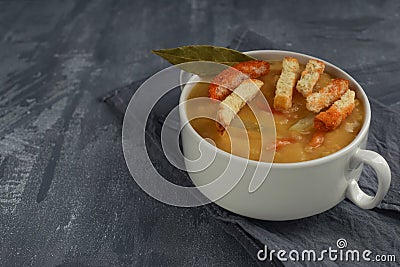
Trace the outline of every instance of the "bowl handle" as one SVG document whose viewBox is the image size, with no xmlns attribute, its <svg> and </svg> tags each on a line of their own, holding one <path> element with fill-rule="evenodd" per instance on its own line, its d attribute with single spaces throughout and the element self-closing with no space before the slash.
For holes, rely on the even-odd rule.
<svg viewBox="0 0 400 267">
<path fill-rule="evenodd" d="M 377 206 L 382 200 L 386 194 L 389 188 L 391 180 L 391 174 L 389 166 L 385 159 L 379 154 L 373 151 L 361 149 L 359 149 L 355 154 L 351 160 L 351 165 L 355 164 L 364 163 L 369 165 L 375 170 L 378 181 L 378 188 L 375 196 L 370 196 L 361 190 L 358 183 L 355 179 L 352 179 L 349 184 L 346 193 L 346 197 L 359 207 L 365 209 L 371 209 Z"/>
</svg>

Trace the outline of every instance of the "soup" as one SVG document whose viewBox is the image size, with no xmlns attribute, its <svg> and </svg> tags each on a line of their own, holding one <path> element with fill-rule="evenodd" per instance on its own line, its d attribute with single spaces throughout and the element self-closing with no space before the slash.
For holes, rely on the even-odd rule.
<svg viewBox="0 0 400 267">
<path fill-rule="evenodd" d="M 288 112 L 280 112 L 273 109 L 276 84 L 280 76 L 282 69 L 282 62 L 278 61 L 271 61 L 269 74 L 256 78 L 264 82 L 260 90 L 272 109 L 272 114 L 275 124 L 277 142 L 274 144 L 269 140 L 265 140 L 261 138 L 262 119 L 258 122 L 254 113 L 267 113 L 271 118 L 270 110 L 259 104 L 260 98 L 256 97 L 243 107 L 237 114 L 238 119 L 242 120 L 246 129 L 249 139 L 249 148 L 245 154 L 232 150 L 232 143 L 229 135 L 220 133 L 215 126 L 215 121 L 207 118 L 197 118 L 190 120 L 191 125 L 200 136 L 211 139 L 217 147 L 227 152 L 240 156 L 247 155 L 249 159 L 260 161 L 270 161 L 271 157 L 261 157 L 262 153 L 272 151 L 271 146 L 276 149 L 272 162 L 279 163 L 287 163 L 307 161 L 323 157 L 333 153 L 347 146 L 357 135 L 362 127 L 364 115 L 364 109 L 361 102 L 356 98 L 354 102 L 355 106 L 351 114 L 334 130 L 323 133 L 323 142 L 320 146 L 316 147 L 311 146 L 310 143 L 317 133 L 313 126 L 313 121 L 316 114 L 310 111 L 306 107 L 306 99 L 294 88 L 293 93 L 292 106 Z M 189 95 L 188 99 L 193 99 L 199 97 L 208 97 L 209 83 L 197 83 L 192 89 Z M 334 77 L 324 71 L 320 76 L 313 90 L 315 92 L 327 85 Z M 213 100 L 209 99 L 209 106 L 205 107 L 211 113 L 217 111 L 217 107 Z M 187 105 L 187 113 L 190 114 L 193 109 L 198 109 L 198 107 Z M 304 70 L 305 66 L 300 64 L 300 69 Z M 253 110 L 248 106 L 252 103 Z M 230 127 L 235 127 L 233 121 Z M 266 129 L 266 131 L 273 131 L 273 129 Z M 268 115 L 264 117 L 268 120 Z"/>
</svg>

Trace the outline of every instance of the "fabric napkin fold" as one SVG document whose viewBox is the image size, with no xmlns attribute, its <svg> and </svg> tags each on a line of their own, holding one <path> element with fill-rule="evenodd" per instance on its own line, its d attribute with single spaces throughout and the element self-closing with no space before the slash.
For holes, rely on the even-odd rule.
<svg viewBox="0 0 400 267">
<path fill-rule="evenodd" d="M 345 239 L 347 243 L 347 249 L 355 249 L 361 252 L 365 250 L 372 250 L 372 255 L 383 254 L 395 254 L 398 263 L 400 259 L 400 178 L 398 174 L 400 170 L 400 147 L 399 143 L 400 121 L 398 114 L 400 110 L 400 104 L 386 106 L 371 98 L 372 117 L 367 148 L 378 152 L 388 161 L 392 174 L 392 181 L 391 186 L 386 196 L 380 205 L 372 210 L 362 210 L 346 199 L 335 207 L 323 213 L 303 219 L 282 222 L 262 221 L 241 216 L 225 210 L 214 204 L 209 204 L 205 206 L 211 215 L 222 225 L 226 232 L 235 237 L 252 257 L 261 265 L 271 265 L 276 266 L 297 264 L 315 266 L 317 262 L 281 262 L 274 256 L 272 261 L 257 261 L 257 252 L 265 246 L 276 251 L 282 249 L 288 252 L 292 250 L 302 251 L 309 250 L 321 251 L 329 247 L 336 248 L 337 239 Z M 173 168 L 160 154 L 160 130 L 166 114 L 151 112 L 146 134 L 158 142 L 149 144 L 148 150 L 153 161 L 157 162 L 158 170 L 167 176 L 175 177 L 178 181 L 189 180 L 187 173 Z M 277 49 L 273 42 L 250 30 L 240 29 L 229 46 L 231 48 L 242 51 L 262 49 Z M 119 115 L 123 115 L 131 98 L 135 91 L 145 79 L 142 79 L 112 91 L 100 99 L 115 109 Z M 377 187 L 377 183 L 374 172 L 369 168 L 364 168 L 360 181 L 361 188 L 372 195 Z M 164 98 L 157 104 L 171 109 L 178 104 L 178 90 L 168 98 Z M 324 265 L 329 266 L 341 266 L 347 264 L 354 266 L 364 266 L 365 262 L 361 260 L 351 262 L 331 261 L 325 256 Z"/>
</svg>

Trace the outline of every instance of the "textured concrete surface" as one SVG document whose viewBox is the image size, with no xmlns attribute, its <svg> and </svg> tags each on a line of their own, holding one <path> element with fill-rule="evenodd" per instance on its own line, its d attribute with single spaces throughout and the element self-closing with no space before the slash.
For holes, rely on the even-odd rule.
<svg viewBox="0 0 400 267">
<path fill-rule="evenodd" d="M 283 49 L 299 51 L 321 57 L 349 71 L 364 87 L 369 95 L 389 105 L 399 101 L 400 17 L 400 4 L 395 1 L 336 1 L 328 4 L 320 1 L 310 1 L 301 4 L 296 1 L 208 1 L 76 1 L 0 1 L 0 261 L 2 266 L 128 266 L 201 266 L 206 265 L 229 266 L 254 265 L 253 261 L 241 246 L 230 236 L 201 208 L 183 209 L 167 206 L 154 200 L 141 191 L 131 178 L 124 162 L 121 147 L 121 124 L 106 105 L 99 103 L 97 98 L 112 89 L 148 75 L 166 66 L 166 62 L 150 53 L 151 49 L 193 44 L 227 45 L 236 29 L 241 26 L 247 26 L 268 37 Z"/>
</svg>

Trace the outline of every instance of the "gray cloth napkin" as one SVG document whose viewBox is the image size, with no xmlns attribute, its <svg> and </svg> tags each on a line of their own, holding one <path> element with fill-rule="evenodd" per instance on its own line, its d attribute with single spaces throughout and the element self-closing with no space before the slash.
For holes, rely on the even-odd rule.
<svg viewBox="0 0 400 267">
<path fill-rule="evenodd" d="M 374 99 L 370 99 L 372 111 L 372 120 L 367 148 L 380 153 L 389 163 L 392 173 L 392 181 L 391 186 L 385 198 L 380 205 L 372 210 L 364 210 L 357 207 L 349 201 L 345 200 L 335 207 L 323 213 L 307 218 L 290 221 L 278 222 L 256 220 L 237 215 L 223 209 L 214 204 L 204 206 L 209 212 L 223 227 L 230 234 L 235 237 L 260 265 L 320 265 L 322 262 L 280 262 L 275 255 L 271 261 L 258 261 L 256 256 L 258 251 L 266 245 L 269 249 L 291 251 L 313 250 L 320 252 L 329 247 L 336 248 L 336 241 L 343 237 L 347 242 L 347 249 L 356 249 L 361 252 L 367 249 L 373 251 L 371 255 L 384 254 L 395 254 L 398 264 L 400 260 L 400 178 L 398 174 L 400 167 L 400 147 L 399 143 L 400 125 L 400 119 L 397 114 L 400 110 L 400 104 L 396 104 L 390 107 L 384 105 Z M 191 184 L 187 174 L 174 168 L 162 155 L 159 142 L 149 142 L 147 146 L 151 158 L 158 171 L 180 184 Z M 159 141 L 161 127 L 166 111 L 171 110 L 178 102 L 179 88 L 172 93 L 162 99 L 157 105 L 163 107 L 161 112 L 154 109 L 147 124 L 147 136 Z M 275 45 L 263 36 L 249 30 L 240 30 L 229 47 L 241 51 L 261 49 L 276 49 Z M 131 97 L 136 89 L 144 80 L 140 80 L 112 91 L 101 99 L 115 108 L 119 114 L 123 114 Z M 377 187 L 377 183 L 374 172 L 369 168 L 364 168 L 360 181 L 362 189 L 372 194 Z M 357 262 L 331 261 L 325 257 L 324 266 L 365 266 L 366 262 L 362 261 Z"/>
</svg>

